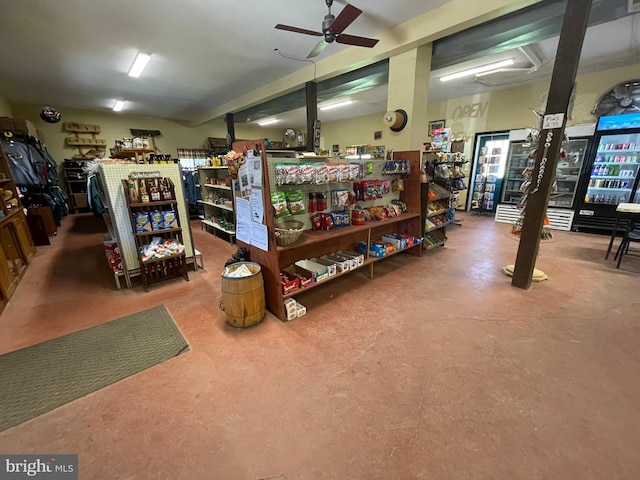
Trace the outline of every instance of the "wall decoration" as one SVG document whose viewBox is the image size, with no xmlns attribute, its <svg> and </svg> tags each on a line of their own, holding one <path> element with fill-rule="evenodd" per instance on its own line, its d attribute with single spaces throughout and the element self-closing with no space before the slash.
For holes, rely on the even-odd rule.
<svg viewBox="0 0 640 480">
<path fill-rule="evenodd" d="M 428 124 L 428 128 L 429 134 L 431 137 L 431 134 L 434 130 L 441 129 L 445 128 L 445 120 L 443 119 L 442 120 L 430 121 Z"/>
</svg>

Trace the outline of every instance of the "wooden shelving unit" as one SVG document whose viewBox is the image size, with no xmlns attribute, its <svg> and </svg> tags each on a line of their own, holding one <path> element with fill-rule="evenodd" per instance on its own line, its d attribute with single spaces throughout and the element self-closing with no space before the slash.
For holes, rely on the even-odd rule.
<svg viewBox="0 0 640 480">
<path fill-rule="evenodd" d="M 271 206 L 271 192 L 275 187 L 275 179 L 270 177 L 275 161 L 282 160 L 272 155 L 267 160 L 263 140 L 233 143 L 234 151 L 242 151 L 243 147 L 250 149 L 259 148 L 262 153 L 262 189 L 265 208 L 265 222 L 268 232 L 268 251 L 262 250 L 239 240 L 238 245 L 249 250 L 251 261 L 261 264 L 264 281 L 266 303 L 269 310 L 281 320 L 286 321 L 284 299 L 307 291 L 309 286 L 288 295 L 283 295 L 280 272 L 298 260 L 319 257 L 342 250 L 354 250 L 359 242 L 368 242 L 379 239 L 384 234 L 398 233 L 422 238 L 420 190 L 420 164 L 421 156 L 420 151 L 394 152 L 394 158 L 410 160 L 411 174 L 404 177 L 404 190 L 399 197 L 407 204 L 408 212 L 400 216 L 382 221 L 367 221 L 364 226 L 343 227 L 321 232 L 305 231 L 295 243 L 285 246 L 277 246 L 274 227 L 275 221 Z M 369 275 L 373 277 L 373 264 L 389 257 L 371 258 L 367 252 L 364 263 L 361 267 L 369 267 Z M 422 245 L 418 244 L 402 251 L 418 256 L 422 254 Z M 343 276 L 336 275 L 316 284 L 312 288 L 330 284 L 332 279 Z"/>
<path fill-rule="evenodd" d="M 147 155 L 155 152 L 155 150 L 150 148 L 126 148 L 112 153 L 111 156 L 112 158 L 127 159 L 134 159 L 135 163 L 142 164 L 146 163 Z"/>
<path fill-rule="evenodd" d="M 69 206 L 73 213 L 78 213 L 88 207 L 87 194 L 87 175 L 84 171 L 83 167 L 87 160 L 66 160 L 63 164 L 63 170 L 66 187 L 70 202 Z"/>
<path fill-rule="evenodd" d="M 106 151 L 106 140 L 97 138 L 96 135 L 101 132 L 100 125 L 83 124 L 71 122 L 65 122 L 63 125 L 64 130 L 73 134 L 74 135 L 65 139 L 67 145 L 70 146 L 76 147 L 80 156 L 84 155 L 85 146 L 90 150 Z"/>
<path fill-rule="evenodd" d="M 201 191 L 201 200 L 197 200 L 203 207 L 203 215 L 201 219 L 201 228 L 211 233 L 215 236 L 219 235 L 233 244 L 235 240 L 235 199 L 233 194 L 234 188 L 234 183 L 229 176 L 229 169 L 225 166 L 200 166 L 198 169 L 198 179 Z M 222 184 L 218 182 L 226 182 Z"/>
<path fill-rule="evenodd" d="M 123 180 L 122 184 L 127 200 L 127 204 L 136 246 L 139 252 L 150 241 L 150 237 L 159 237 L 163 239 L 171 239 L 184 245 L 177 200 L 171 179 L 165 179 L 168 183 L 171 198 L 145 202 L 131 201 L 130 180 Z M 141 276 L 145 290 L 148 290 L 150 284 L 159 282 L 168 279 L 182 276 L 189 281 L 185 251 L 163 257 L 143 260 L 141 253 L 138 254 Z M 177 226 L 148 231 L 137 231 L 135 216 L 142 213 L 149 213 L 150 229 L 153 222 L 153 210 L 159 210 L 164 207 L 174 212 Z M 134 181 L 145 186 L 146 192 L 151 192 L 158 179 L 148 178 L 142 178 Z M 162 214 L 160 217 L 162 222 Z"/>
</svg>

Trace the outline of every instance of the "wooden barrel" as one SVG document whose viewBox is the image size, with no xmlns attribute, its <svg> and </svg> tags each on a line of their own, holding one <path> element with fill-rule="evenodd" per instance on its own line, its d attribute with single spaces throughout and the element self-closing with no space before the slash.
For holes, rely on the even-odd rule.
<svg viewBox="0 0 640 480">
<path fill-rule="evenodd" d="M 235 327 L 247 327 L 255 324 L 261 321 L 265 315 L 265 299 L 263 279 L 260 265 L 252 262 L 239 262 L 228 266 L 228 272 L 223 270 L 221 278 L 222 296 L 223 305 L 221 305 L 226 314 L 228 324 Z M 242 277 L 231 277 L 224 275 L 233 272 L 242 265 L 246 265 L 253 275 Z"/>
</svg>

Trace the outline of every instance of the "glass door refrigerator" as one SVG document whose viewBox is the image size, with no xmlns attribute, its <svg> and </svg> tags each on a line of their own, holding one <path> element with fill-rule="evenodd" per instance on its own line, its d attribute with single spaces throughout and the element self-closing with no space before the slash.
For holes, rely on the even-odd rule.
<svg viewBox="0 0 640 480">
<path fill-rule="evenodd" d="M 509 132 L 495 132 L 493 133 L 480 133 L 476 135 L 473 166 L 469 188 L 471 193 L 467 206 L 468 210 L 481 214 L 486 213 L 495 214 L 499 194 L 502 186 L 509 143 Z"/>
<path fill-rule="evenodd" d="M 504 178 L 504 186 L 501 196 L 501 203 L 517 205 L 524 192 L 524 184 L 526 177 L 524 171 L 527 167 L 529 163 L 529 154 L 534 147 L 532 144 L 525 141 L 511 141 L 509 145 Z"/>
<path fill-rule="evenodd" d="M 638 189 L 640 163 L 640 113 L 600 117 L 588 160 L 583 165 L 577 213 L 574 218 L 573 230 L 600 230 L 611 231 L 615 224 L 616 208 L 619 203 L 640 203 L 640 195 Z"/>
</svg>

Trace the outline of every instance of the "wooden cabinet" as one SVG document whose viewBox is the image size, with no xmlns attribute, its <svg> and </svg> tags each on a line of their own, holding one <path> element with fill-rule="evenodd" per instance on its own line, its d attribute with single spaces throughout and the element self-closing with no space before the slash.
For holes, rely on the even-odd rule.
<svg viewBox="0 0 640 480">
<path fill-rule="evenodd" d="M 268 309 L 281 320 L 286 321 L 285 299 L 303 293 L 309 289 L 329 284 L 331 279 L 342 276 L 337 275 L 321 282 L 298 290 L 291 294 L 284 294 L 280 272 L 300 260 L 323 256 L 342 250 L 354 250 L 360 242 L 370 243 L 379 239 L 384 235 L 396 233 L 422 239 L 424 222 L 421 225 L 421 205 L 420 164 L 421 156 L 420 151 L 394 152 L 394 158 L 408 160 L 410 164 L 410 174 L 403 177 L 404 189 L 400 194 L 400 198 L 407 205 L 407 212 L 399 216 L 381 221 L 371 220 L 362 225 L 341 227 L 328 231 L 319 231 L 305 230 L 297 241 L 289 245 L 281 246 L 276 244 L 275 230 L 276 222 L 271 204 L 271 194 L 277 187 L 275 177 L 275 163 L 279 158 L 268 158 L 262 140 L 233 143 L 234 150 L 253 149 L 262 150 L 262 193 L 264 205 L 264 220 L 268 234 L 268 247 L 266 251 L 238 240 L 238 245 L 249 250 L 250 260 L 260 264 L 264 280 L 265 296 Z M 363 263 L 356 268 L 367 270 L 372 278 L 374 264 L 388 257 L 375 257 L 365 251 Z M 404 251 L 415 256 L 421 256 L 423 243 L 419 242 L 412 246 L 398 251 Z M 335 189 L 327 184 L 321 188 L 329 190 Z M 380 160 L 380 171 L 385 160 Z"/>
</svg>

